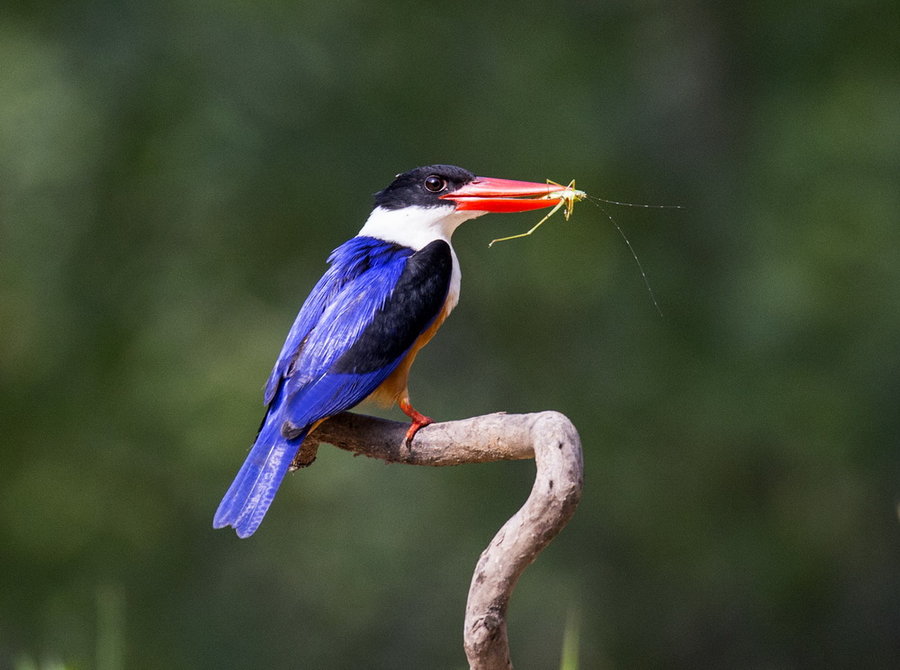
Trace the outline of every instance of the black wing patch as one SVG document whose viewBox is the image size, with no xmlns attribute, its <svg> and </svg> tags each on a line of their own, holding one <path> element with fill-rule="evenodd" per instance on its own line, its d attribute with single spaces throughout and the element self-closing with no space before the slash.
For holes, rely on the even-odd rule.
<svg viewBox="0 0 900 670">
<path fill-rule="evenodd" d="M 362 374 L 376 371 L 394 362 L 409 349 L 418 337 L 434 320 L 443 308 L 449 289 L 452 270 L 452 254 L 449 244 L 442 240 L 435 240 L 409 257 L 394 290 L 355 343 L 334 364 L 329 372 L 341 374 Z"/>
</svg>

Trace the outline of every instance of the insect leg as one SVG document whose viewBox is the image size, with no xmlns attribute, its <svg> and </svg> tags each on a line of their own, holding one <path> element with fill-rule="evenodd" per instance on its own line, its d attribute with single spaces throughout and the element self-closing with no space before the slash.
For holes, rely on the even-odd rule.
<svg viewBox="0 0 900 670">
<path fill-rule="evenodd" d="M 550 211 L 547 215 L 542 218 L 536 225 L 526 232 L 506 237 L 494 239 L 489 243 L 489 247 L 493 246 L 495 242 L 499 242 L 526 237 L 533 233 L 545 222 L 562 207 L 566 200 L 562 198 Z"/>
</svg>

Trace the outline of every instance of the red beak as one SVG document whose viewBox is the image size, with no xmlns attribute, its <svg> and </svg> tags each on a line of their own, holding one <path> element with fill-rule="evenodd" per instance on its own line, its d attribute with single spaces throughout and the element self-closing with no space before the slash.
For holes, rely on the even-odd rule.
<svg viewBox="0 0 900 670">
<path fill-rule="evenodd" d="M 440 197 L 457 202 L 457 210 L 464 210 L 503 213 L 527 211 L 557 205 L 562 198 L 548 198 L 548 194 L 561 191 L 560 187 L 555 185 L 486 177 L 478 177 L 456 190 Z M 534 199 L 526 196 L 540 196 Z"/>
</svg>

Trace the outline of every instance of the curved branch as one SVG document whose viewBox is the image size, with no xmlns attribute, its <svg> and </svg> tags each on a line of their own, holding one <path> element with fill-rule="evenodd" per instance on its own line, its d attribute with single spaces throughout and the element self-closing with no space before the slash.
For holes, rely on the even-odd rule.
<svg viewBox="0 0 900 670">
<path fill-rule="evenodd" d="M 530 494 L 523 506 L 505 523 L 479 558 L 469 590 L 464 629 L 464 644 L 470 667 L 476 670 L 511 669 L 507 634 L 506 613 L 511 593 L 523 571 L 564 527 L 573 514 L 580 499 L 583 480 L 582 455 L 579 436 L 569 419 L 557 412 L 545 412 L 519 415 L 499 413 L 431 425 L 418 432 L 410 448 L 405 443 L 406 424 L 349 413 L 340 414 L 323 423 L 305 443 L 295 462 L 296 468 L 308 465 L 314 461 L 319 440 L 346 450 L 392 463 L 437 466 L 535 458 L 536 478 Z"/>
</svg>

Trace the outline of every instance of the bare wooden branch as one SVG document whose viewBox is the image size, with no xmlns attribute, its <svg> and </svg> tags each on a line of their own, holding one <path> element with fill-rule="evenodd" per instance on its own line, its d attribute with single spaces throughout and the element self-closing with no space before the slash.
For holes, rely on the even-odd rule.
<svg viewBox="0 0 900 670">
<path fill-rule="evenodd" d="M 431 425 L 418 432 L 410 449 L 405 443 L 406 424 L 350 413 L 338 415 L 323 423 L 305 443 L 295 462 L 296 468 L 308 465 L 314 460 L 319 440 L 346 450 L 393 463 L 435 466 L 535 458 L 536 478 L 529 497 L 524 504 L 503 526 L 480 556 L 469 590 L 464 629 L 464 646 L 471 670 L 511 670 L 506 619 L 506 613 L 512 591 L 523 571 L 564 527 L 573 514 L 580 499 L 583 480 L 582 453 L 578 434 L 571 422 L 561 413 L 548 411 L 521 415 L 499 413 Z"/>
</svg>

